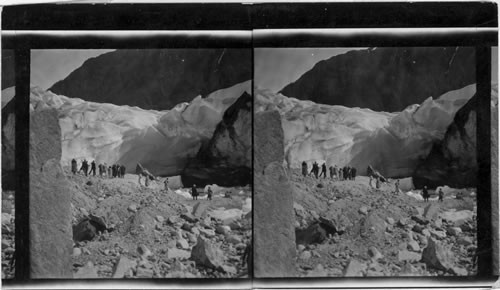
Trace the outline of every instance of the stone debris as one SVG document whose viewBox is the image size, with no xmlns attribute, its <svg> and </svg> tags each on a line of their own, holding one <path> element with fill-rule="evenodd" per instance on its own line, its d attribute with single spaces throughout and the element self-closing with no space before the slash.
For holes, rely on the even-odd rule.
<svg viewBox="0 0 500 290">
<path fill-rule="evenodd" d="M 433 267 L 439 270 L 446 271 L 453 268 L 454 256 L 452 252 L 447 248 L 439 242 L 433 239 L 429 237 L 427 245 L 422 254 L 422 261 L 426 263 L 429 267 Z"/>
<path fill-rule="evenodd" d="M 223 257 L 221 250 L 215 247 L 207 240 L 199 236 L 197 243 L 193 248 L 191 252 L 191 259 L 197 263 L 197 265 L 202 265 L 210 268 L 215 269 L 223 265 L 222 257 Z"/>
</svg>

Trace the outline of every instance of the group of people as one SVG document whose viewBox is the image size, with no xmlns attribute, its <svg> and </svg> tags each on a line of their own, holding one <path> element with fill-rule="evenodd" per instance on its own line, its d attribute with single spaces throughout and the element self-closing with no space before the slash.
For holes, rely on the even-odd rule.
<svg viewBox="0 0 500 290">
<path fill-rule="evenodd" d="M 196 187 L 196 184 L 193 184 L 191 189 L 191 193 L 193 200 L 198 200 L 199 193 Z M 210 187 L 208 187 L 207 190 L 207 198 L 208 200 L 212 200 L 212 197 L 213 193 Z"/>
<path fill-rule="evenodd" d="M 330 179 L 335 180 L 355 180 L 356 176 L 356 168 L 349 166 L 339 167 L 335 166 L 331 166 L 327 169 L 326 163 L 323 163 L 321 167 L 321 173 L 320 171 L 320 167 L 317 162 L 313 162 L 311 171 L 309 172 L 307 163 L 303 160 L 302 167 L 302 173 L 304 177 L 314 175 L 317 179 L 321 177 L 326 178 L 329 170 Z"/>
<path fill-rule="evenodd" d="M 430 193 L 428 191 L 427 186 L 424 186 L 423 190 L 422 191 L 422 196 L 425 202 L 427 202 L 429 201 Z M 443 203 L 444 193 L 441 187 L 438 191 L 438 201 Z"/>
<path fill-rule="evenodd" d="M 80 169 L 78 171 L 77 161 L 73 158 L 71 162 L 71 170 L 73 174 L 79 173 L 83 171 L 84 175 L 87 176 L 91 175 L 95 177 L 97 173 L 100 177 L 117 178 L 122 178 L 125 176 L 126 168 L 124 165 L 116 164 L 109 166 L 105 163 L 96 165 L 95 160 L 90 163 L 90 171 L 89 168 L 89 163 L 85 158 L 82 162 Z"/>
</svg>

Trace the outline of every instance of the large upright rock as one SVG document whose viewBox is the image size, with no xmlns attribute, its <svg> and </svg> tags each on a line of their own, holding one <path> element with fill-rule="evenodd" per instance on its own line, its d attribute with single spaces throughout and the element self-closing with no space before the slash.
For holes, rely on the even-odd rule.
<svg viewBox="0 0 500 290">
<path fill-rule="evenodd" d="M 184 170 L 181 176 L 183 185 L 188 186 L 195 184 L 198 186 L 203 186 L 211 184 L 217 184 L 223 186 L 248 185 L 251 181 L 251 167 L 252 145 L 251 131 L 252 121 L 252 106 L 253 100 L 250 94 L 244 92 L 224 113 L 223 119 L 217 126 L 212 138 L 205 145 L 201 147 L 195 159 L 190 162 Z"/>
<path fill-rule="evenodd" d="M 474 95 L 456 114 L 453 122 L 448 128 L 443 140 L 434 144 L 427 158 L 418 164 L 413 175 L 413 180 L 415 187 L 420 188 L 427 186 L 433 188 L 443 185 L 457 188 L 472 187 L 476 187 L 478 168 L 476 151 L 476 129 L 477 95 Z"/>
<path fill-rule="evenodd" d="M 289 179 L 283 165 L 284 152 L 283 147 L 283 130 L 278 112 L 274 111 L 255 114 L 254 123 L 254 219 L 254 272 L 257 278 L 270 277 L 288 277 L 295 276 L 295 258 L 296 254 L 295 245 L 293 194 L 289 183 Z"/>
<path fill-rule="evenodd" d="M 380 48 L 352 51 L 318 62 L 312 69 L 305 73 L 296 81 L 283 88 L 281 93 L 289 97 L 314 101 L 318 103 L 351 107 L 369 108 L 373 110 L 389 112 L 400 111 L 413 104 L 422 102 L 430 96 L 435 98 L 446 92 L 464 87 L 475 82 L 475 51 L 473 47 L 385 47 Z"/>
<path fill-rule="evenodd" d="M 72 233 L 71 222 L 72 218 L 71 211 L 71 192 L 60 165 L 61 151 L 61 136 L 56 109 L 42 109 L 31 112 L 30 121 L 30 190 L 29 221 L 30 227 L 29 231 L 30 241 L 30 274 L 32 279 L 51 278 L 72 278 Z"/>
<path fill-rule="evenodd" d="M 251 49 L 221 49 L 122 49 L 107 53 L 88 60 L 64 79 L 54 84 L 50 89 L 54 93 L 88 101 L 121 105 L 137 106 L 146 109 L 152 109 L 161 110 L 170 109 L 180 103 L 188 101 L 199 95 L 205 96 L 214 91 L 229 87 L 252 78 Z"/>
</svg>

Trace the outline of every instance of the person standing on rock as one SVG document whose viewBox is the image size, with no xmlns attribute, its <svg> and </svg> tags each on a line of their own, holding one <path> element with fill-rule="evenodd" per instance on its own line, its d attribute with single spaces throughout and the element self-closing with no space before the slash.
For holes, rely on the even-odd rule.
<svg viewBox="0 0 500 290">
<path fill-rule="evenodd" d="M 89 174 L 93 174 L 94 177 L 96 174 L 96 166 L 95 161 L 94 159 L 91 163 L 91 169 L 89 173 Z"/>
<path fill-rule="evenodd" d="M 164 190 L 168 193 L 169 190 L 168 185 L 168 181 L 169 183 L 168 177 L 167 177 L 164 182 Z"/>
<path fill-rule="evenodd" d="M 211 201 L 212 199 L 212 195 L 213 193 L 210 187 L 208 187 L 207 192 L 207 199 Z"/>
<path fill-rule="evenodd" d="M 442 202 L 443 202 L 444 193 L 443 192 L 442 188 L 440 188 L 438 193 L 439 195 L 439 200 L 437 201 Z"/>
<path fill-rule="evenodd" d="M 77 169 L 77 161 L 73 158 L 71 162 L 71 170 L 74 176 L 75 173 L 76 175 Z"/>
<path fill-rule="evenodd" d="M 122 178 L 124 178 L 126 171 L 126 167 L 123 165 L 121 165 L 121 172 Z"/>
<path fill-rule="evenodd" d="M 356 168 L 352 167 L 351 169 L 351 173 L 352 179 L 353 180 L 355 181 L 356 175 Z"/>
<path fill-rule="evenodd" d="M 107 174 L 108 179 L 111 179 L 112 177 L 112 168 L 110 165 L 107 170 L 108 171 Z"/>
<path fill-rule="evenodd" d="M 87 175 L 88 177 L 88 163 L 86 159 L 84 159 L 82 163 L 82 165 L 80 171 L 82 171 L 83 169 L 83 171 L 86 177 Z"/>
<path fill-rule="evenodd" d="M 196 184 L 193 184 L 191 191 L 191 194 L 193 198 L 193 200 L 197 200 L 198 193 L 196 188 Z"/>
<path fill-rule="evenodd" d="M 372 189 L 373 188 L 373 184 L 372 183 L 373 179 L 372 175 L 369 175 L 369 185 Z"/>
<path fill-rule="evenodd" d="M 326 163 L 323 163 L 322 166 L 322 170 L 319 176 L 320 178 L 323 174 L 323 178 L 326 179 L 327 168 Z"/>
<path fill-rule="evenodd" d="M 399 193 L 399 186 L 400 182 L 398 178 L 395 184 L 395 193 Z"/>
<path fill-rule="evenodd" d="M 422 189 L 422 194 L 425 202 L 428 202 L 429 196 L 428 189 L 427 191 L 427 186 L 424 186 L 423 191 Z"/>
<path fill-rule="evenodd" d="M 328 168 L 329 172 L 330 179 L 334 180 L 333 179 L 333 166 L 331 166 Z"/>
<path fill-rule="evenodd" d="M 376 188 L 379 189 L 380 189 L 380 178 L 378 177 L 376 177 Z"/>
<path fill-rule="evenodd" d="M 305 178 L 307 175 L 308 169 L 307 164 L 304 160 L 302 163 L 302 174 Z"/>
<path fill-rule="evenodd" d="M 112 167 L 112 177 L 115 178 L 116 176 L 116 164 L 113 164 Z"/>
</svg>

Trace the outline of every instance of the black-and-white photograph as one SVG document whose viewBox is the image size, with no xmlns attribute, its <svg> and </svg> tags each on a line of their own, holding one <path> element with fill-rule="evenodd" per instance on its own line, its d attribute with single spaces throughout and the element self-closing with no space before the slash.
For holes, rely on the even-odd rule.
<svg viewBox="0 0 500 290">
<path fill-rule="evenodd" d="M 474 276 L 477 272 L 477 194 L 478 166 L 476 152 L 476 56 L 474 47 L 374 47 L 340 48 L 256 48 L 254 81 L 255 107 L 254 139 L 255 143 L 255 277 L 326 277 L 421 276 Z M 497 107 L 497 53 L 492 58 L 492 109 Z M 271 219 L 271 224 L 262 224 Z"/>
<path fill-rule="evenodd" d="M 31 50 L 30 137 L 30 278 L 239 278 L 250 277 L 248 263 L 251 258 L 252 218 L 251 146 L 252 76 L 251 49 L 178 48 L 172 49 L 57 49 Z M 57 212 L 47 211 L 47 206 L 58 208 Z"/>
</svg>

